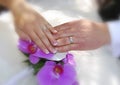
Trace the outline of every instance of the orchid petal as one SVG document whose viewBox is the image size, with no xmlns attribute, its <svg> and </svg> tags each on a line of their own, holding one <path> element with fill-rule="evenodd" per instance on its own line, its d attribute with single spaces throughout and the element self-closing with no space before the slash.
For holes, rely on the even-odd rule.
<svg viewBox="0 0 120 85">
<path fill-rule="evenodd" d="M 24 40 L 19 39 L 18 47 L 20 51 L 24 52 L 25 53 L 29 53 L 28 49 L 27 48 L 29 44 L 30 43 Z"/>
<path fill-rule="evenodd" d="M 40 58 L 32 55 L 29 56 L 29 61 L 33 64 L 37 64 L 40 60 Z"/>
<path fill-rule="evenodd" d="M 54 68 L 57 64 L 52 63 L 48 63 L 44 65 L 40 70 L 37 75 L 38 84 L 41 85 L 73 85 L 73 84 L 76 80 L 76 72 L 73 66 L 69 64 L 65 64 L 61 67 L 63 67 L 63 73 L 61 74 L 56 75 L 54 72 L 53 68 L 54 70 Z"/>
</svg>

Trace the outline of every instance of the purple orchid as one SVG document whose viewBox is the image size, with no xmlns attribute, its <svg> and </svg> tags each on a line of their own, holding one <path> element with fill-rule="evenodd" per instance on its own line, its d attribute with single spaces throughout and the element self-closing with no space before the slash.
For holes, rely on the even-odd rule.
<svg viewBox="0 0 120 85">
<path fill-rule="evenodd" d="M 67 53 L 66 56 L 67 57 L 63 59 L 64 64 L 65 63 L 68 63 L 74 66 L 76 66 L 76 63 L 75 63 L 73 54 L 69 53 Z"/>
<path fill-rule="evenodd" d="M 78 85 L 80 84 L 76 81 L 71 85 Z"/>
<path fill-rule="evenodd" d="M 36 46 L 33 42 L 29 41 L 25 41 L 20 39 L 19 42 L 18 46 L 19 50 L 20 50 L 24 53 L 29 54 L 29 61 L 33 64 L 37 64 L 41 59 L 42 58 L 46 59 L 46 61 L 44 65 L 37 74 L 38 85 L 79 85 L 77 81 L 76 80 L 76 72 L 74 66 L 75 66 L 75 62 L 73 58 L 75 56 L 71 55 L 73 54 L 67 53 L 66 58 L 65 58 L 61 61 L 58 63 L 57 63 L 53 61 L 48 61 L 55 55 L 52 53 L 46 54 Z M 62 62 L 64 63 L 61 63 Z"/>
<path fill-rule="evenodd" d="M 51 61 L 47 61 L 45 65 L 41 68 L 37 75 L 38 84 L 41 85 L 78 85 L 74 82 L 76 82 L 76 72 L 73 66 L 68 63 L 67 63 L 63 65 L 54 63 L 56 62 Z"/>
<path fill-rule="evenodd" d="M 32 55 L 29 56 L 29 61 L 33 64 L 37 64 L 40 60 L 40 58 Z"/>
<path fill-rule="evenodd" d="M 44 58 L 49 60 L 55 55 L 52 53 L 46 54 L 36 46 L 33 42 L 22 40 L 20 38 L 18 46 L 19 50 L 20 50 L 24 53 L 30 54 L 30 55 L 29 59 L 31 63 L 36 64 L 38 61 L 39 63 L 40 58 Z"/>
</svg>

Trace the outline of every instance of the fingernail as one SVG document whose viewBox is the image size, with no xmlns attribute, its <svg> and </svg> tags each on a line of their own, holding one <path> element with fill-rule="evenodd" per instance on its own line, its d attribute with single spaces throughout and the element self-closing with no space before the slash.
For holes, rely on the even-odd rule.
<svg viewBox="0 0 120 85">
<path fill-rule="evenodd" d="M 53 43 L 54 47 L 55 46 L 59 44 L 56 42 Z"/>
<path fill-rule="evenodd" d="M 51 52 L 56 53 L 57 53 L 57 50 L 55 49 Z"/>
<path fill-rule="evenodd" d="M 55 33 L 59 32 L 57 30 L 53 30 L 54 34 Z"/>
<path fill-rule="evenodd" d="M 47 50 L 44 51 L 46 52 L 44 53 L 49 54 L 49 51 Z"/>
</svg>

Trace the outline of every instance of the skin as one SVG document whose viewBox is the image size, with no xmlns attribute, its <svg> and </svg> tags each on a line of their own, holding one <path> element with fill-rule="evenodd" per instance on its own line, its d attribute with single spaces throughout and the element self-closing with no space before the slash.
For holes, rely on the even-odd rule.
<svg viewBox="0 0 120 85">
<path fill-rule="evenodd" d="M 24 1 L 26 0 L 0 0 L 0 4 L 6 7 L 12 12 L 16 29 L 15 29 L 18 34 L 20 37 L 21 38 L 27 40 L 31 40 L 35 42 L 41 50 L 42 49 L 45 53 L 54 52 L 52 53 L 61 52 L 66 52 L 72 50 L 91 50 L 96 49 L 106 44 L 110 43 L 110 35 L 106 23 L 92 22 L 94 21 L 84 20 L 78 20 L 70 22 L 57 26 L 53 28 L 43 17 L 31 8 L 27 2 Z M 71 44 L 69 40 L 69 37 L 72 36 L 74 42 Z"/>
<path fill-rule="evenodd" d="M 58 44 L 56 48 L 58 52 L 65 52 L 73 50 L 93 50 L 98 48 L 109 43 L 110 43 L 110 36 L 107 25 L 106 23 L 92 22 L 94 21 L 84 20 L 78 20 L 70 22 L 69 22 L 55 27 L 55 29 L 59 32 L 55 34 L 54 33 L 54 38 L 57 40 Z M 73 43 L 72 44 L 70 43 L 69 38 L 71 35 L 73 39 Z"/>
<path fill-rule="evenodd" d="M 12 12 L 14 20 L 15 28 L 16 31 L 21 39 L 22 39 L 35 42 L 38 47 L 46 53 L 48 54 L 50 52 L 55 53 L 57 52 L 55 48 L 54 47 L 57 43 L 53 36 L 53 32 L 54 33 L 58 32 L 54 29 L 53 28 L 41 15 L 31 8 L 31 6 L 24 0 L 0 0 L 0 5 L 2 5 L 9 9 Z"/>
</svg>

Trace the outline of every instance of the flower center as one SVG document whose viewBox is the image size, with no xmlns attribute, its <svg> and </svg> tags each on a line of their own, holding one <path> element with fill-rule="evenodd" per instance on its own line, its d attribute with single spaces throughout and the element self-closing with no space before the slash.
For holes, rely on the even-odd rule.
<svg viewBox="0 0 120 85">
<path fill-rule="evenodd" d="M 37 47 L 35 45 L 31 44 L 28 46 L 29 53 L 30 52 L 32 54 L 36 52 L 37 51 Z"/>
<path fill-rule="evenodd" d="M 58 65 L 56 65 L 53 70 L 56 74 L 62 74 L 63 73 L 63 69 L 62 66 Z"/>
</svg>

